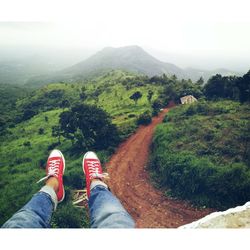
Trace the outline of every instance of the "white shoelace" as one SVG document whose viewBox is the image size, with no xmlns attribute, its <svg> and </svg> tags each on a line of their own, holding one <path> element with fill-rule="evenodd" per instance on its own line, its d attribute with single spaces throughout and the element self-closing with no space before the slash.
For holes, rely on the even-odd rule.
<svg viewBox="0 0 250 250">
<path fill-rule="evenodd" d="M 99 161 L 87 161 L 87 164 L 89 172 L 90 179 L 98 178 L 103 179 L 103 178 L 105 179 L 109 177 L 108 173 L 99 173 L 100 168 L 99 167 L 100 164 Z"/>
<path fill-rule="evenodd" d="M 58 178 L 59 172 L 59 166 L 61 161 L 59 160 L 52 160 L 50 161 L 49 162 L 48 172 L 47 176 L 46 176 L 42 178 L 38 181 L 36 182 L 38 183 L 49 178 L 50 176 L 54 176 Z"/>
</svg>

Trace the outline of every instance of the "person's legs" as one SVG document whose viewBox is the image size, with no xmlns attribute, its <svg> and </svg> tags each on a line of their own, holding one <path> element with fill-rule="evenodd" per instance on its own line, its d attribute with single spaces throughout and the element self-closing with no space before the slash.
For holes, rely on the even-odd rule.
<svg viewBox="0 0 250 250">
<path fill-rule="evenodd" d="M 95 182 L 92 182 L 91 188 L 89 202 L 90 215 L 91 227 L 94 228 L 135 228 L 135 223 L 131 217 L 125 209 L 117 198 L 109 191 L 107 187 L 100 183 L 95 184 Z"/>
<path fill-rule="evenodd" d="M 8 221 L 3 224 L 2 228 L 46 228 L 50 227 L 50 222 L 53 210 L 54 207 L 57 201 L 56 194 L 53 188 L 46 185 L 36 194 L 32 198 L 26 205 L 12 216 Z"/>
<path fill-rule="evenodd" d="M 50 222 L 53 210 L 56 210 L 57 203 L 61 202 L 64 198 L 63 174 L 65 167 L 65 162 L 64 158 L 62 154 L 59 150 L 53 150 L 50 155 L 47 162 L 46 169 L 46 177 L 40 180 L 46 179 L 46 185 L 36 194 L 32 198 L 27 204 L 10 218 L 2 227 L 5 228 L 46 228 L 50 226 Z"/>
<path fill-rule="evenodd" d="M 83 170 L 85 174 L 86 179 L 87 195 L 89 199 L 90 216 L 91 224 L 91 228 L 134 228 L 135 224 L 133 220 L 117 198 L 109 191 L 107 185 L 101 181 L 105 175 L 102 172 L 101 164 L 98 158 L 95 153 L 91 152 L 87 152 L 84 156 L 83 161 Z"/>
</svg>

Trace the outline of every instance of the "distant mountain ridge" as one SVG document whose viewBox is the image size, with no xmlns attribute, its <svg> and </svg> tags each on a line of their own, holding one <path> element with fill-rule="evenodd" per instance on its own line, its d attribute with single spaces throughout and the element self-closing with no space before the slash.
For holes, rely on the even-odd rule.
<svg viewBox="0 0 250 250">
<path fill-rule="evenodd" d="M 218 74 L 222 75 L 223 76 L 228 76 L 232 75 L 241 76 L 242 74 L 242 73 L 222 68 L 213 70 L 209 70 L 199 69 L 189 67 L 185 69 L 186 75 L 189 76 L 190 79 L 195 80 L 199 79 L 201 76 L 206 81 L 212 76 Z"/>
<path fill-rule="evenodd" d="M 214 74 L 228 75 L 230 73 L 239 75 L 238 73 L 225 70 L 208 71 L 190 68 L 184 69 L 180 68 L 173 64 L 160 61 L 135 44 L 134 46 L 118 47 L 120 48 L 107 47 L 103 49 L 87 59 L 63 70 L 47 75 L 31 78 L 28 83 L 31 85 L 41 85 L 53 82 L 58 82 L 62 81 L 67 82 L 75 82 L 90 78 L 94 76 L 98 76 L 111 70 L 123 70 L 146 75 L 151 76 L 165 74 L 169 76 L 172 75 L 176 75 L 180 79 L 185 79 L 198 80 L 202 76 L 205 81 Z"/>
<path fill-rule="evenodd" d="M 178 67 L 173 64 L 167 63 L 162 62 L 152 56 L 138 46 L 129 46 L 125 47 L 117 48 L 107 47 L 105 48 L 86 60 L 64 70 L 65 74 L 66 73 L 75 75 L 76 74 L 82 75 L 87 74 L 87 75 L 98 70 L 122 69 L 125 70 L 148 75 L 148 76 L 159 75 L 164 73 L 170 75 L 176 74 L 180 77 L 185 77 L 185 74 L 182 69 Z"/>
</svg>

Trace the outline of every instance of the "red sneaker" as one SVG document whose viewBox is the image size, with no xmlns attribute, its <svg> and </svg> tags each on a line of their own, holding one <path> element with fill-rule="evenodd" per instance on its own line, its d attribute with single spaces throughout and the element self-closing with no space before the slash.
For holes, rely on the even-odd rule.
<svg viewBox="0 0 250 250">
<path fill-rule="evenodd" d="M 46 170 L 46 177 L 43 178 L 38 181 L 37 183 L 43 180 L 47 180 L 49 177 L 53 177 L 52 176 L 57 178 L 59 183 L 59 187 L 57 193 L 57 195 L 58 203 L 62 202 L 64 198 L 65 194 L 63 182 L 63 176 L 65 168 L 65 160 L 63 155 L 60 150 L 54 149 L 50 154 L 47 161 Z"/>
<path fill-rule="evenodd" d="M 89 152 L 86 153 L 83 158 L 83 171 L 85 175 L 86 181 L 87 196 L 89 199 L 90 195 L 90 185 L 92 180 L 94 179 L 98 179 L 102 180 L 108 176 L 108 174 L 102 172 L 102 169 L 100 161 L 97 156 L 94 152 L 89 151 Z"/>
</svg>

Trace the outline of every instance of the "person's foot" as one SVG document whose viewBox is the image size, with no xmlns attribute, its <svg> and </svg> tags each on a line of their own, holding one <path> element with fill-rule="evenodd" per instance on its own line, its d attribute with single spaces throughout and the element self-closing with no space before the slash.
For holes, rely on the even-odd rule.
<svg viewBox="0 0 250 250">
<path fill-rule="evenodd" d="M 63 201 L 65 194 L 63 182 L 63 176 L 65 168 L 65 160 L 63 155 L 60 150 L 54 149 L 50 154 L 47 161 L 46 170 L 46 177 L 43 178 L 38 181 L 39 182 L 43 180 L 47 180 L 51 177 L 55 177 L 58 181 L 58 184 L 56 188 L 54 188 L 55 191 L 57 196 L 58 202 L 59 203 Z M 48 180 L 47 183 L 49 182 Z"/>
<path fill-rule="evenodd" d="M 90 151 L 86 153 L 83 158 L 83 170 L 86 178 L 86 182 L 87 196 L 89 199 L 90 195 L 90 186 L 92 181 L 97 179 L 102 180 L 103 180 L 103 178 L 107 177 L 108 174 L 102 172 L 102 169 L 100 161 L 97 156 L 94 152 L 93 152 Z"/>
</svg>

